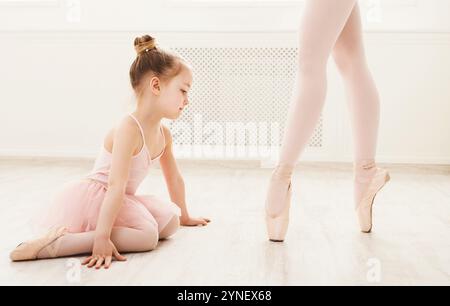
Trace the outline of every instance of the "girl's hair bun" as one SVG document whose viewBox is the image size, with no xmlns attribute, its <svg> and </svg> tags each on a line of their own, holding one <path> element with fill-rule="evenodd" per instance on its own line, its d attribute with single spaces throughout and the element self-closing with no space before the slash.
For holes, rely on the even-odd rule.
<svg viewBox="0 0 450 306">
<path fill-rule="evenodd" d="M 148 35 L 146 35 L 141 37 L 137 37 L 134 42 L 134 46 L 138 56 L 142 55 L 143 53 L 151 51 L 156 49 L 156 43 L 154 38 Z"/>
</svg>

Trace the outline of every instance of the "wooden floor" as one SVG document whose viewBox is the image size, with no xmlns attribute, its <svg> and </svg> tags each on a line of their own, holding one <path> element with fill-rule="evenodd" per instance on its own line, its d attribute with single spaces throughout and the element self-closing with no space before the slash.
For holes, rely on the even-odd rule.
<svg viewBox="0 0 450 306">
<path fill-rule="evenodd" d="M 359 233 L 353 210 L 352 195 L 352 176 L 350 164 L 319 164 L 303 163 L 295 173 L 291 224 L 285 243 L 272 243 L 266 240 L 263 213 L 263 203 L 270 170 L 243 163 L 185 163 L 181 165 L 186 181 L 189 206 L 193 214 L 212 218 L 212 224 L 203 228 L 183 228 L 172 238 L 161 243 L 155 251 L 137 254 L 129 254 L 127 263 L 114 263 L 110 270 L 93 271 L 79 266 L 79 257 L 19 263 L 10 263 L 7 253 L 20 242 L 33 236 L 30 224 L 31 216 L 43 208 L 60 185 L 88 173 L 93 161 L 13 160 L 2 159 L 0 165 L 0 284 L 42 285 L 47 284 L 76 285 L 82 284 L 95 285 L 117 284 L 150 285 L 412 285 L 450 285 L 450 166 L 385 165 L 390 169 L 392 179 L 375 198 L 374 227 L 372 234 Z M 167 196 L 160 170 L 155 168 L 140 187 L 138 193 Z"/>
</svg>

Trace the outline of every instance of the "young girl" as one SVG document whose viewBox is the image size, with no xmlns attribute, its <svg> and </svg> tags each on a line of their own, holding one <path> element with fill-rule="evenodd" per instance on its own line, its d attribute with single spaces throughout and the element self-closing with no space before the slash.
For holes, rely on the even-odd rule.
<svg viewBox="0 0 450 306">
<path fill-rule="evenodd" d="M 130 79 L 137 98 L 137 109 L 122 119 L 117 126 L 108 133 L 101 151 L 90 174 L 81 180 L 68 183 L 55 197 L 54 206 L 45 222 L 46 226 L 53 228 L 44 237 L 20 244 L 9 256 L 13 261 L 17 261 L 78 255 L 92 252 L 92 256 L 85 259 L 83 263 L 96 268 L 104 267 L 109 268 L 113 257 L 120 261 L 127 259 L 118 252 L 135 252 L 150 251 L 156 247 L 159 239 L 167 238 L 176 232 L 180 224 L 187 226 L 206 225 L 210 220 L 203 218 L 193 218 L 189 215 L 185 202 L 185 187 L 172 152 L 172 138 L 169 130 L 160 123 L 163 118 L 174 119 L 178 118 L 188 103 L 188 95 L 192 82 L 192 73 L 188 64 L 179 57 L 156 47 L 154 38 L 147 36 L 135 39 L 134 45 L 138 55 L 130 68 Z M 136 190 L 147 174 L 150 166 L 159 161 L 161 166 L 172 202 L 163 200 L 153 196 L 135 194 Z"/>
</svg>

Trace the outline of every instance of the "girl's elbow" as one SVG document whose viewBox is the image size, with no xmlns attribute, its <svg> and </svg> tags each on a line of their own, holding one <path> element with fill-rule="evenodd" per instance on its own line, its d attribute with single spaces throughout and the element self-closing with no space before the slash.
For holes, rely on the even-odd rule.
<svg viewBox="0 0 450 306">
<path fill-rule="evenodd" d="M 178 176 L 174 176 L 174 177 L 169 179 L 169 184 L 176 186 L 184 186 L 184 181 L 181 175 L 176 175 Z"/>
<path fill-rule="evenodd" d="M 180 175 L 178 175 L 177 179 L 178 183 L 184 186 L 184 180 L 182 176 Z"/>
<path fill-rule="evenodd" d="M 108 192 L 113 194 L 120 195 L 124 195 L 126 191 L 126 184 L 117 183 L 111 182 L 109 182 L 108 185 Z"/>
</svg>

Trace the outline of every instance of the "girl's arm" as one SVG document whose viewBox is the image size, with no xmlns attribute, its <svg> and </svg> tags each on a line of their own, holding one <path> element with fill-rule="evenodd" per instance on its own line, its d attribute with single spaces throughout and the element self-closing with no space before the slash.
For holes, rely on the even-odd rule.
<svg viewBox="0 0 450 306">
<path fill-rule="evenodd" d="M 96 236 L 110 237 L 112 228 L 123 201 L 128 179 L 131 162 L 133 154 L 137 147 L 138 143 L 138 138 L 136 126 L 129 118 L 125 118 L 118 127 L 114 135 L 114 139 L 112 151 L 112 160 L 108 183 L 108 188 L 102 205 L 97 223 L 96 232 Z"/>
<path fill-rule="evenodd" d="M 102 204 L 97 223 L 92 255 L 86 259 L 84 263 L 88 263 L 89 259 L 89 266 L 101 266 L 103 262 L 107 267 L 111 261 L 112 254 L 119 260 L 127 260 L 124 256 L 120 255 L 110 239 L 111 234 L 114 223 L 123 202 L 133 153 L 138 145 L 138 133 L 140 133 L 133 122 L 126 117 L 119 125 L 115 133 L 112 152 L 112 160 L 108 184 L 108 189 Z"/>
<path fill-rule="evenodd" d="M 160 164 L 164 175 L 172 203 L 173 202 L 179 206 L 181 210 L 180 224 L 186 226 L 206 225 L 210 220 L 202 217 L 198 218 L 194 218 L 190 216 L 187 207 L 185 197 L 185 186 L 184 181 L 181 175 L 174 157 L 172 147 L 172 137 L 169 129 L 163 126 L 163 128 L 166 140 L 166 144 L 165 151 L 160 160 Z"/>
</svg>

